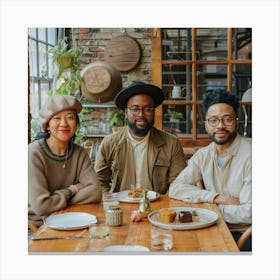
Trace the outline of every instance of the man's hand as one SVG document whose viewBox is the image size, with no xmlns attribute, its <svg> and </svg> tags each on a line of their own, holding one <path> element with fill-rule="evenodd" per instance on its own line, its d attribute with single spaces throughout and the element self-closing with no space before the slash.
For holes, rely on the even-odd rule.
<svg viewBox="0 0 280 280">
<path fill-rule="evenodd" d="M 213 201 L 216 204 L 233 205 L 240 205 L 240 203 L 239 199 L 234 197 L 222 194 L 220 194 L 216 196 Z"/>
</svg>

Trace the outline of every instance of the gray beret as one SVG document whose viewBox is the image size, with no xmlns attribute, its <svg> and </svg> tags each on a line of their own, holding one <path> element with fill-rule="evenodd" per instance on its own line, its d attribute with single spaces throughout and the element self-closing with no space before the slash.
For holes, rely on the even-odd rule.
<svg viewBox="0 0 280 280">
<path fill-rule="evenodd" d="M 73 96 L 56 94 L 53 94 L 45 103 L 41 109 L 39 115 L 39 121 L 44 132 L 45 131 L 47 130 L 47 125 L 49 121 L 53 116 L 62 111 L 67 110 L 75 110 L 77 114 L 81 112 L 82 108 L 82 104 Z"/>
</svg>

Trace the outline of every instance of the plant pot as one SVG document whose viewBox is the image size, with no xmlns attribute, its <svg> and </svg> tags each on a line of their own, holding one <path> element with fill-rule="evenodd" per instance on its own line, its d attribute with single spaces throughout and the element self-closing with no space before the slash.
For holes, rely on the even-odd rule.
<svg viewBox="0 0 280 280">
<path fill-rule="evenodd" d="M 65 69 L 70 68 L 73 66 L 73 57 L 70 55 L 62 55 L 58 57 L 57 60 L 58 64 L 63 68 Z"/>
<path fill-rule="evenodd" d="M 170 116 L 170 122 L 175 123 L 180 123 L 180 120 L 176 118 L 171 118 Z"/>
</svg>

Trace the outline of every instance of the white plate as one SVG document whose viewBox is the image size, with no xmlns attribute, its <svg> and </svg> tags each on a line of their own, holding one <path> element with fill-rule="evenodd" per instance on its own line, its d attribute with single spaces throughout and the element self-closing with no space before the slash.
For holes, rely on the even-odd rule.
<svg viewBox="0 0 280 280">
<path fill-rule="evenodd" d="M 128 196 L 128 194 L 129 190 L 126 190 L 119 192 L 119 201 L 121 202 L 138 203 L 139 203 L 140 199 L 141 198 L 133 198 Z M 154 191 L 148 191 L 147 195 L 151 202 L 159 198 L 160 194 Z"/>
<path fill-rule="evenodd" d="M 149 252 L 150 250 L 146 247 L 138 245 L 111 245 L 113 246 L 108 246 L 103 249 L 104 252 L 137 252 L 135 251 Z"/>
<path fill-rule="evenodd" d="M 164 223 L 159 221 L 158 218 L 158 214 L 160 210 L 158 210 L 151 212 L 148 216 L 149 221 L 154 225 L 157 226 L 164 228 L 176 230 L 184 230 L 197 229 L 207 227 L 215 223 L 218 219 L 218 215 L 214 212 L 210 210 L 198 208 L 184 207 L 179 207 L 175 208 L 168 208 L 174 210 L 178 213 L 181 211 L 196 211 L 199 217 L 199 221 L 197 222 L 183 223 L 178 222 L 176 219 L 174 223 Z"/>
<path fill-rule="evenodd" d="M 89 213 L 79 212 L 69 212 L 65 213 L 48 216 L 45 222 L 46 225 L 51 228 L 61 230 L 72 230 L 85 228 L 89 226 L 89 224 L 93 223 L 97 223 L 97 219 L 95 215 L 87 214 Z"/>
</svg>

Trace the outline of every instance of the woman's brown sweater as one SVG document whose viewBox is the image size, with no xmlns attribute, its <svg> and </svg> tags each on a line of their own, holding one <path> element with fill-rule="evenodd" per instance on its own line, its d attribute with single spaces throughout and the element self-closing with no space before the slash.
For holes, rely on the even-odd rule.
<svg viewBox="0 0 280 280">
<path fill-rule="evenodd" d="M 60 210 L 71 204 L 78 204 L 98 202 L 101 200 L 101 190 L 99 182 L 88 155 L 84 148 L 69 142 L 67 161 L 66 156 L 58 156 L 52 153 L 47 144 L 45 139 L 41 139 L 28 144 L 28 213 L 29 219 L 38 226 L 42 223 L 42 216 L 46 216 L 55 211 Z M 65 189 L 73 184 L 82 183 L 85 187 L 72 197 L 70 192 Z M 62 167 L 65 162 L 65 168 Z"/>
</svg>

